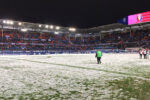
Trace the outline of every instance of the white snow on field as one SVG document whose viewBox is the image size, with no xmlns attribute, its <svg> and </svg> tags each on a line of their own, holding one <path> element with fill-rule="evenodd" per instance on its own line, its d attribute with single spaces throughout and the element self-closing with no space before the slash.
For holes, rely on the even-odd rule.
<svg viewBox="0 0 150 100">
<path fill-rule="evenodd" d="M 131 77 L 135 77 L 140 78 L 144 80 L 149 80 L 143 76 L 150 72 L 150 60 L 140 59 L 138 54 L 104 54 L 102 60 L 102 64 L 97 65 L 96 59 L 94 54 L 63 54 L 61 55 L 51 55 L 19 56 L 0 56 L 0 99 L 26 99 L 24 100 L 35 98 L 33 99 L 42 100 L 52 99 L 57 100 L 61 99 L 78 100 L 104 99 L 109 98 L 109 88 L 105 88 L 105 84 L 107 84 L 107 81 L 121 78 L 130 76 Z"/>
</svg>

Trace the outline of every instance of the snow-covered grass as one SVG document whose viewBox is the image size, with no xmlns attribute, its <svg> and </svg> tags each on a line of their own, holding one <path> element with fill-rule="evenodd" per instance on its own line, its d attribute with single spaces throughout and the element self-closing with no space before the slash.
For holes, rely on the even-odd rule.
<svg viewBox="0 0 150 100">
<path fill-rule="evenodd" d="M 60 55 L 46 55 L 24 56 L 0 56 L 0 100 L 31 100 L 113 100 L 131 100 L 129 99 L 136 100 L 149 100 L 148 96 L 150 95 L 150 60 L 140 59 L 138 54 L 104 54 L 102 60 L 102 64 L 97 65 L 96 59 L 94 54 L 64 54 Z"/>
</svg>

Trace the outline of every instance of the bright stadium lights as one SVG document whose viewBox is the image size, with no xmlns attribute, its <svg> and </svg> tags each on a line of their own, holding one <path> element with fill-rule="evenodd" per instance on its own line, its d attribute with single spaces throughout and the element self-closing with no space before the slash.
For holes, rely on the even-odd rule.
<svg viewBox="0 0 150 100">
<path fill-rule="evenodd" d="M 13 21 L 9 20 L 3 20 L 4 25 L 5 24 L 12 25 L 15 23 Z"/>
<path fill-rule="evenodd" d="M 52 25 L 51 24 L 50 29 L 53 29 L 55 27 Z"/>
<path fill-rule="evenodd" d="M 46 25 L 45 28 L 48 28 L 50 26 Z"/>
<path fill-rule="evenodd" d="M 42 26 L 43 25 L 39 25 L 40 29 Z"/>
<path fill-rule="evenodd" d="M 56 35 L 60 33 L 58 32 L 54 32 Z"/>
<path fill-rule="evenodd" d="M 6 20 L 3 20 L 3 23 L 6 24 Z"/>
<path fill-rule="evenodd" d="M 23 24 L 20 22 L 17 24 L 20 26 Z"/>
<path fill-rule="evenodd" d="M 69 31 L 74 32 L 76 31 L 76 28 L 69 28 Z"/>
<path fill-rule="evenodd" d="M 8 20 L 7 19 L 6 24 L 10 24 L 10 21 Z"/>
<path fill-rule="evenodd" d="M 29 30 L 25 29 L 21 29 L 22 32 L 27 32 Z"/>
<path fill-rule="evenodd" d="M 10 25 L 13 25 L 15 23 L 12 21 L 10 21 Z"/>
<path fill-rule="evenodd" d="M 61 28 L 58 26 L 57 25 L 56 30 L 59 30 Z"/>
</svg>

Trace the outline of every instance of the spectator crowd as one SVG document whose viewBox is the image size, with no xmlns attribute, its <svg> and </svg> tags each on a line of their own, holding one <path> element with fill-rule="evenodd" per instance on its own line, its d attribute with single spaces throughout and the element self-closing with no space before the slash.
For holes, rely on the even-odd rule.
<svg viewBox="0 0 150 100">
<path fill-rule="evenodd" d="M 149 48 L 150 40 L 150 30 L 148 29 L 143 29 L 141 30 L 134 30 L 130 32 L 126 31 L 118 32 L 104 33 L 100 35 L 93 35 L 85 36 L 81 34 L 80 36 L 69 36 L 65 34 L 57 34 L 57 35 L 53 33 L 25 33 L 17 31 L 5 31 L 2 33 L 0 33 L 0 49 L 3 50 L 14 50 L 18 51 L 23 50 L 27 51 L 44 50 L 87 50 L 100 49 L 98 48 L 105 49 L 113 49 L 115 48 L 120 49 L 124 49 L 128 47 L 138 47 L 145 46 Z"/>
</svg>

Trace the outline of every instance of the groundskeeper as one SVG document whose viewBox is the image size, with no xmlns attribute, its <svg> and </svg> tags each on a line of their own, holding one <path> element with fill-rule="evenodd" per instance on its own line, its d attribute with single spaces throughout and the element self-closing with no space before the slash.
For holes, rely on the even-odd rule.
<svg viewBox="0 0 150 100">
<path fill-rule="evenodd" d="M 96 56 L 95 57 L 97 58 L 97 62 L 98 64 L 102 63 L 101 60 L 102 56 L 102 52 L 99 50 L 96 51 Z"/>
</svg>

